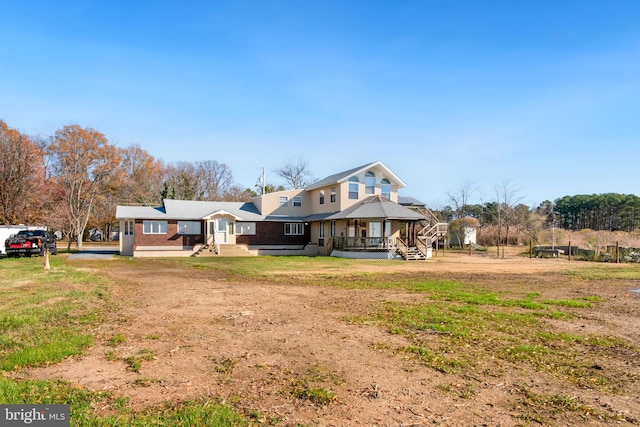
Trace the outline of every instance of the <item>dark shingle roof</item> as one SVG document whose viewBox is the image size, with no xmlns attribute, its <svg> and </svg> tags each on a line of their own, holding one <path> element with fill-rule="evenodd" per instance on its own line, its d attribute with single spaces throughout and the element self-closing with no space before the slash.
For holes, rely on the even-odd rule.
<svg viewBox="0 0 640 427">
<path fill-rule="evenodd" d="M 380 196 L 371 196 L 343 211 L 339 212 L 327 217 L 328 220 L 349 219 L 376 219 L 399 220 L 421 220 L 426 219 L 423 215 Z"/>
</svg>

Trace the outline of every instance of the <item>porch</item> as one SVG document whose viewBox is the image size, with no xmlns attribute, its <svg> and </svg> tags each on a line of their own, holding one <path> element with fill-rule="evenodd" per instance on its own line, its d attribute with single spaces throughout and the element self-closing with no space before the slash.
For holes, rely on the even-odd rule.
<svg viewBox="0 0 640 427">
<path fill-rule="evenodd" d="M 395 250 L 397 249 L 397 241 L 398 239 L 390 237 L 342 237 L 334 236 L 331 240 L 330 245 L 333 250 L 348 251 L 386 251 L 390 249 Z"/>
</svg>

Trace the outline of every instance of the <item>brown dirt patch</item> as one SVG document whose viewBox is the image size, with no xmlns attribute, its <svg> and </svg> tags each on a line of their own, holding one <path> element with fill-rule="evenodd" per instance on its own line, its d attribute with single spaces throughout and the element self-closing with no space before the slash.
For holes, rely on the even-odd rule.
<svg viewBox="0 0 640 427">
<path fill-rule="evenodd" d="M 132 268 L 126 263 L 113 262 L 99 270 L 122 283 L 113 297 L 120 307 L 97 329 L 97 344 L 84 355 L 49 367 L 30 370 L 29 378 L 61 378 L 90 389 L 110 391 L 116 396 L 128 396 L 133 407 L 139 409 L 163 402 L 199 398 L 219 399 L 247 413 L 259 411 L 255 422 L 332 426 L 487 425 L 606 425 L 613 421 L 631 425 L 640 421 L 640 362 L 637 352 L 603 354 L 596 368 L 627 376 L 620 390 L 605 393 L 595 388 L 581 388 L 530 367 L 489 360 L 468 373 L 446 374 L 420 364 L 414 359 L 388 349 L 410 344 L 402 335 L 392 335 L 372 324 L 347 321 L 354 316 L 367 316 L 388 301 L 421 302 L 426 296 L 398 289 L 346 289 L 302 284 L 295 278 L 320 272 L 308 271 L 280 273 L 261 281 L 230 281 L 224 274 L 162 267 L 162 263 L 149 263 Z M 557 272 L 577 267 L 575 262 L 524 258 L 511 255 L 506 258 L 449 254 L 426 262 L 399 262 L 362 265 L 360 271 L 401 274 L 418 277 L 448 278 L 497 291 L 522 294 L 536 290 L 548 298 L 570 298 L 582 295 L 598 295 L 603 301 L 571 321 L 549 320 L 549 328 L 618 338 L 634 345 L 640 342 L 640 297 L 629 291 L 639 282 L 613 280 L 583 281 L 571 280 Z M 536 406 L 536 396 L 568 395 L 585 408 L 557 413 L 546 412 L 543 402 Z M 327 405 L 299 395 L 312 388 L 330 390 L 336 394 Z M 108 342 L 116 333 L 125 336 L 127 341 L 113 348 Z M 140 369 L 135 373 L 125 360 L 140 359 Z"/>
</svg>

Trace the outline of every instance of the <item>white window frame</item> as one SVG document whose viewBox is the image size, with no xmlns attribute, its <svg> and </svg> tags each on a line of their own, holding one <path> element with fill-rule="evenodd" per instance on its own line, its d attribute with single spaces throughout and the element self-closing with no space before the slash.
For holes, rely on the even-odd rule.
<svg viewBox="0 0 640 427">
<path fill-rule="evenodd" d="M 325 190 L 323 189 L 321 189 L 319 193 L 319 204 L 322 205 L 325 203 Z"/>
<path fill-rule="evenodd" d="M 322 239 L 325 237 L 325 223 L 324 221 L 320 221 L 319 226 L 319 238 Z"/>
<path fill-rule="evenodd" d="M 333 237 L 336 235 L 336 221 L 334 220 L 333 219 L 330 223 L 330 236 Z"/>
<path fill-rule="evenodd" d="M 288 196 L 279 196 L 279 206 L 288 206 L 289 202 L 289 200 Z"/>
<path fill-rule="evenodd" d="M 235 226 L 236 234 L 239 235 L 255 235 L 256 233 L 256 223 L 254 222 L 243 222 L 241 223 L 236 223 Z"/>
<path fill-rule="evenodd" d="M 335 203 L 336 201 L 336 187 L 331 187 L 330 190 L 330 203 Z"/>
<path fill-rule="evenodd" d="M 143 223 L 143 234 L 167 234 L 168 223 L 167 221 L 149 220 L 145 220 Z"/>
<path fill-rule="evenodd" d="M 370 195 L 375 194 L 375 176 L 373 172 L 369 171 L 365 173 L 364 183 L 365 185 L 365 195 Z"/>
<path fill-rule="evenodd" d="M 178 234 L 185 235 L 198 235 L 202 234 L 202 225 L 200 221 L 178 221 L 177 228 L 178 226 Z"/>
<path fill-rule="evenodd" d="M 284 234 L 287 235 L 304 235 L 304 224 L 302 223 L 285 223 L 284 226 Z"/>
<path fill-rule="evenodd" d="M 381 195 L 383 198 L 390 199 L 391 197 L 391 187 L 390 180 L 386 178 L 385 178 L 381 180 Z"/>
<path fill-rule="evenodd" d="M 349 177 L 349 182 L 348 186 L 349 186 L 348 198 L 351 200 L 358 200 L 359 198 L 359 181 L 357 177 L 351 177 L 350 179 Z"/>
<path fill-rule="evenodd" d="M 134 235 L 134 232 L 135 224 L 134 220 L 125 220 L 124 223 L 124 235 L 127 236 Z"/>
<path fill-rule="evenodd" d="M 379 238 L 383 237 L 383 226 L 382 222 L 376 221 L 370 221 L 369 224 L 369 237 L 375 238 Z"/>
<path fill-rule="evenodd" d="M 294 196 L 292 200 L 292 203 L 294 207 L 302 207 L 302 196 Z"/>
</svg>

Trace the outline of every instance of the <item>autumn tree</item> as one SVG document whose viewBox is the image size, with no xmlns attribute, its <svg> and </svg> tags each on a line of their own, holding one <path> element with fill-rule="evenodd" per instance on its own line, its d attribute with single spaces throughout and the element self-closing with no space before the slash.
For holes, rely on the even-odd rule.
<svg viewBox="0 0 640 427">
<path fill-rule="evenodd" d="M 13 129 L 9 128 L 5 122 L 0 119 L 0 223 L 4 224 L 33 223 L 45 220 L 44 187 L 46 177 L 43 150 L 43 146 L 35 143 L 33 139 Z"/>
<path fill-rule="evenodd" d="M 82 238 L 97 198 L 105 189 L 105 184 L 112 173 L 118 167 L 119 159 L 117 148 L 110 144 L 103 134 L 90 128 L 83 128 L 78 125 L 69 125 L 56 131 L 49 145 L 48 150 L 52 163 L 53 176 L 62 191 L 67 210 L 68 235 L 75 239 L 78 248 L 82 249 Z M 69 248 L 72 242 L 69 238 Z"/>
<path fill-rule="evenodd" d="M 138 145 L 133 145 L 118 151 L 121 158 L 118 174 L 119 191 L 117 197 L 119 203 L 135 203 L 149 205 L 159 204 L 161 200 L 163 173 L 164 166 L 161 161 L 157 160 L 150 154 Z"/>
<path fill-rule="evenodd" d="M 298 189 L 303 188 L 311 183 L 314 179 L 308 168 L 308 165 L 306 161 L 302 159 L 290 160 L 282 167 L 275 170 L 276 174 L 285 180 L 288 186 L 293 189 Z"/>
</svg>

